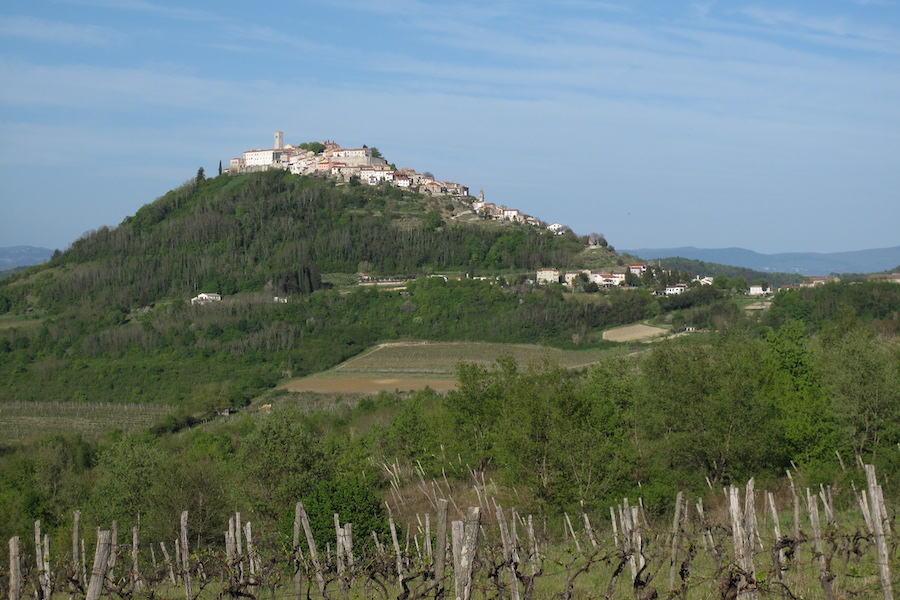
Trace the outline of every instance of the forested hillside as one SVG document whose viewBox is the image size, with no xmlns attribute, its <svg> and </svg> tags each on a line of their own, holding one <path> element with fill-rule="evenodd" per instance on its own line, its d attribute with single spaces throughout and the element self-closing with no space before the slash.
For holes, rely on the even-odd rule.
<svg viewBox="0 0 900 600">
<path fill-rule="evenodd" d="M 514 285 L 518 275 L 545 264 L 576 265 L 583 247 L 573 235 L 556 236 L 532 227 L 502 227 L 454 223 L 448 216 L 462 206 L 394 188 L 347 185 L 274 171 L 235 177 L 199 178 L 147 205 L 116 228 L 102 228 L 84 236 L 48 263 L 4 280 L 0 292 L 0 368 L 2 400 L 84 400 L 118 402 L 200 403 L 202 410 L 243 403 L 284 376 L 299 375 L 327 368 L 380 340 L 402 337 L 571 344 L 572 335 L 644 317 L 652 301 L 646 292 L 621 291 L 598 303 L 561 302 L 561 293 Z M 513 274 L 503 287 L 482 281 L 419 281 L 402 293 L 355 290 L 348 295 L 324 282 L 341 274 L 355 282 L 355 273 L 420 275 L 448 269 L 463 273 Z M 219 305 L 193 306 L 187 301 L 199 292 L 220 292 L 226 299 Z M 215 402 L 205 400 L 212 385 L 218 390 Z M 290 298 L 287 304 L 273 303 L 274 296 Z"/>
</svg>

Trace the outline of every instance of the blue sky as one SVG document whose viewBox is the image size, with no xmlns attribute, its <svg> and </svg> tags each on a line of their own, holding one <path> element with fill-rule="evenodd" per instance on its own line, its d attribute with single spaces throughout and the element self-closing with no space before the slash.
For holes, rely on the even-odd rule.
<svg viewBox="0 0 900 600">
<path fill-rule="evenodd" d="M 390 161 L 485 191 L 487 200 L 514 207 L 549 222 L 559 221 L 582 233 L 601 232 L 618 248 L 739 246 L 767 253 L 795 251 L 832 252 L 900 245 L 900 0 L 650 2 L 633 0 L 490 1 L 350 0 L 173 3 L 162 0 L 5 0 L 0 13 L 0 246 L 29 245 L 64 248 L 87 230 L 114 224 L 204 168 L 209 174 L 245 149 L 270 147 L 274 129 L 284 130 L 286 143 L 332 139 L 346 147 L 377 146 Z"/>
</svg>

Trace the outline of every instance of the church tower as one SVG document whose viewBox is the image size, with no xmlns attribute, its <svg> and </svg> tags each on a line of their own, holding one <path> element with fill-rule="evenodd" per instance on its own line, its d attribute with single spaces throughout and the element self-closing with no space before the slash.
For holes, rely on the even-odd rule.
<svg viewBox="0 0 900 600">
<path fill-rule="evenodd" d="M 274 144 L 273 148 L 277 150 L 282 149 L 284 145 L 283 140 L 283 132 L 278 130 L 274 131 Z"/>
</svg>

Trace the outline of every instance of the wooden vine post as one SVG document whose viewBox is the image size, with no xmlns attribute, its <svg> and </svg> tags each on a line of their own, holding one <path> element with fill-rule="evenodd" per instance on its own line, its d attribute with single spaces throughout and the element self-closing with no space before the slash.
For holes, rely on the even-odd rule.
<svg viewBox="0 0 900 600">
<path fill-rule="evenodd" d="M 21 600 L 22 588 L 20 545 L 20 537 L 14 536 L 9 541 L 9 594 L 10 600 Z"/>
<path fill-rule="evenodd" d="M 99 600 L 101 595 L 107 571 L 109 567 L 109 558 L 111 553 L 112 539 L 112 535 L 111 531 L 107 530 L 98 532 L 97 545 L 89 584 L 85 600 Z"/>
<path fill-rule="evenodd" d="M 185 595 L 187 600 L 192 600 L 193 597 L 191 584 L 189 555 L 188 546 L 188 511 L 182 511 L 180 519 L 180 537 L 181 559 L 181 566 L 183 573 L 183 577 L 185 589 Z"/>
<path fill-rule="evenodd" d="M 298 502 L 295 510 L 299 512 L 301 521 L 306 537 L 311 559 L 316 576 L 317 583 L 321 594 L 324 598 L 328 598 L 323 570 L 320 564 L 316 547 L 308 517 L 304 507 L 301 502 Z"/>
<path fill-rule="evenodd" d="M 471 600 L 474 572 L 474 562 L 481 522 L 481 507 L 469 507 L 466 522 L 453 521 L 453 543 L 455 578 L 455 600 Z"/>
<path fill-rule="evenodd" d="M 81 576 L 81 566 L 79 561 L 80 557 L 79 547 L 80 527 L 80 522 L 81 514 L 80 510 L 75 510 L 73 517 L 72 548 L 72 578 L 76 585 L 83 585 L 84 582 Z"/>
<path fill-rule="evenodd" d="M 869 464 L 865 466 L 868 489 L 868 498 L 871 505 L 870 511 L 878 559 L 879 572 L 885 600 L 893 600 L 893 594 L 890 570 L 887 542 L 885 538 L 885 521 L 886 513 L 883 501 L 883 495 L 880 490 L 877 481 L 874 466 Z"/>
<path fill-rule="evenodd" d="M 820 522 L 820 517 L 818 507 L 818 497 L 807 488 L 806 492 L 807 498 L 807 505 L 812 533 L 812 538 L 813 546 L 820 572 L 819 578 L 826 600 L 834 600 L 834 595 L 832 587 L 832 583 L 834 576 L 829 567 L 828 560 L 824 552 L 824 547 Z"/>
</svg>

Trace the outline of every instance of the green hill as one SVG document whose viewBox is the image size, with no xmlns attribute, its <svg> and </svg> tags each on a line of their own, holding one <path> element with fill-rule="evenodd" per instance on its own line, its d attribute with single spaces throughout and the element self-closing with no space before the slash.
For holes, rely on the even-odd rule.
<svg viewBox="0 0 900 600">
<path fill-rule="evenodd" d="M 539 228 L 483 222 L 458 223 L 448 217 L 462 207 L 464 201 L 433 198 L 395 188 L 337 184 L 329 180 L 272 172 L 191 181 L 147 205 L 116 227 L 92 231 L 47 263 L 9 277 L 0 286 L 0 350 L 3 354 L 1 400 L 91 400 L 111 402 L 207 403 L 212 408 L 241 403 L 285 376 L 310 373 L 332 366 L 381 339 L 413 338 L 556 343 L 570 343 L 573 335 L 596 327 L 642 318 L 650 300 L 645 292 L 621 292 L 607 303 L 560 303 L 560 291 L 535 290 L 530 286 L 498 286 L 486 281 L 431 279 L 410 284 L 404 293 L 335 288 L 330 282 L 355 281 L 358 270 L 371 275 L 424 275 L 436 272 L 507 275 L 512 281 L 542 265 L 573 266 L 582 261 L 583 246 L 574 235 L 554 236 Z M 201 291 L 223 294 L 223 302 L 193 307 L 189 300 Z M 284 304 L 272 301 L 276 296 L 290 299 Z"/>
</svg>

